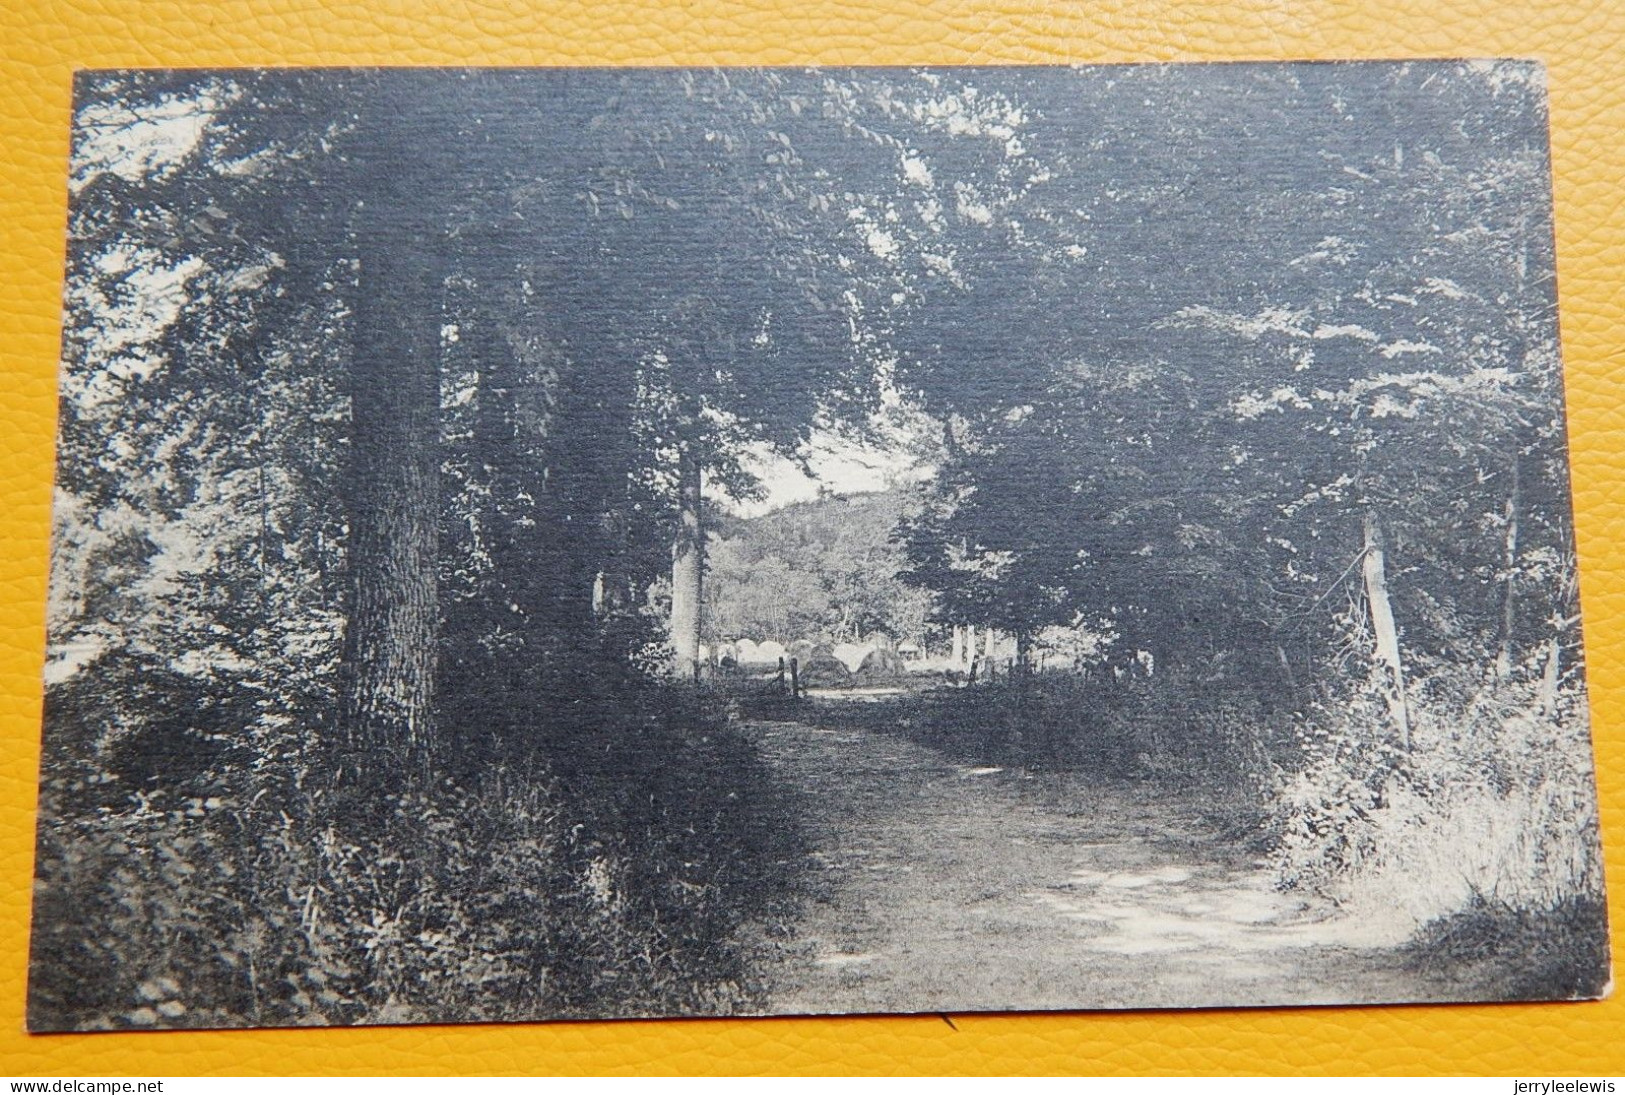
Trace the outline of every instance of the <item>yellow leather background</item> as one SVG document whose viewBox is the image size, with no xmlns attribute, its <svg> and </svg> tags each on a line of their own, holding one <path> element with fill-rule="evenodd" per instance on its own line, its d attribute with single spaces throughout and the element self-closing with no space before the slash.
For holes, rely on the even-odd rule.
<svg viewBox="0 0 1625 1095">
<path fill-rule="evenodd" d="M 261 0 L 254 2 L 171 0 L 0 0 L 0 489 L 0 1073 L 18 1075 L 250 1073 L 717 1072 L 1211 1072 L 1625 1074 L 1625 993 L 1601 1004 L 956 1017 L 957 1033 L 938 1017 L 554 1024 L 528 1026 L 26 1036 L 23 1023 L 56 367 L 71 73 L 76 67 L 359 64 L 937 63 L 1514 56 L 1543 59 L 1550 71 L 1559 274 L 1594 722 L 1614 909 L 1625 909 L 1625 381 L 1625 0 L 1535 4 L 1446 0 L 1220 0 L 1200 5 L 1159 0 L 975 0 L 919 4 L 898 0 L 675 0 L 642 3 L 551 0 Z"/>
</svg>

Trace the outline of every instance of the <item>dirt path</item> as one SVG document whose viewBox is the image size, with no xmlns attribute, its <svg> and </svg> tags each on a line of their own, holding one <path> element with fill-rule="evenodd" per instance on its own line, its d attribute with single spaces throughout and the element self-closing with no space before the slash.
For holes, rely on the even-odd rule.
<svg viewBox="0 0 1625 1095">
<path fill-rule="evenodd" d="M 746 726 L 766 757 L 809 804 L 818 882 L 791 943 L 780 949 L 768 1011 L 778 1013 L 1015 1010 L 1392 1001 L 1449 995 L 1447 987 L 1423 983 L 1402 965 L 1378 926 L 1338 917 L 1333 909 L 1276 891 L 1266 869 L 1215 839 L 1189 802 L 1159 795 L 1146 785 L 1100 786 L 1077 777 L 960 765 L 934 751 L 884 733 L 820 726 L 816 703 L 804 722 L 756 722 Z"/>
</svg>

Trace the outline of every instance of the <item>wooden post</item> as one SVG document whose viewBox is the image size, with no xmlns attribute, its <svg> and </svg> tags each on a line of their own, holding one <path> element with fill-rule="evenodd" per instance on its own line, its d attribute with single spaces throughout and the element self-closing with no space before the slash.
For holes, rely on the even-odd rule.
<svg viewBox="0 0 1625 1095">
<path fill-rule="evenodd" d="M 798 698 L 800 694 L 798 667 L 798 659 L 792 657 L 789 664 L 790 670 L 791 694 L 792 698 Z"/>
<path fill-rule="evenodd" d="M 694 445 L 686 443 L 680 449 L 678 475 L 678 503 L 679 529 L 672 548 L 672 596 L 670 622 L 670 639 L 679 672 L 693 666 L 694 677 L 698 679 L 703 583 L 704 530 L 702 520 L 702 500 L 703 484 L 702 465 Z"/>
<path fill-rule="evenodd" d="M 786 665 L 784 656 L 778 657 L 778 668 L 776 682 L 782 690 L 786 684 Z"/>
<path fill-rule="evenodd" d="M 1550 715 L 1556 710 L 1558 693 L 1561 680 L 1560 666 L 1561 654 L 1561 639 L 1555 635 L 1549 642 L 1539 693 L 1539 705 L 1542 714 Z"/>
<path fill-rule="evenodd" d="M 1382 527 L 1375 514 L 1368 510 L 1364 516 L 1364 542 L 1363 574 L 1377 660 L 1383 667 L 1388 703 L 1402 749 L 1408 751 L 1410 747 L 1410 730 L 1403 662 L 1385 574 L 1385 546 Z"/>
</svg>

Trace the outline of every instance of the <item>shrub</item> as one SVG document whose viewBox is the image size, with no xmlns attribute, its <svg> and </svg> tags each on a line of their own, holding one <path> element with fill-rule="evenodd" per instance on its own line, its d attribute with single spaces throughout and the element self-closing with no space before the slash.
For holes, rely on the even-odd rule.
<svg viewBox="0 0 1625 1095">
<path fill-rule="evenodd" d="M 267 711 L 202 771 L 162 772 L 138 787 L 106 767 L 107 751 L 70 749 L 71 733 L 52 737 L 43 777 L 29 1021 L 33 1029 L 462 1021 L 735 1011 L 754 998 L 739 943 L 741 925 L 792 900 L 800 850 L 794 826 L 767 812 L 782 802 L 749 747 L 688 695 L 650 683 L 634 689 L 604 685 L 618 700 L 536 712 L 497 730 L 447 724 L 461 738 L 460 761 L 432 780 L 379 780 L 391 793 L 333 784 L 306 713 Z M 92 670 L 55 690 L 52 717 L 89 710 L 102 678 Z M 191 681 L 198 710 L 215 713 L 220 680 Z M 139 714 L 118 708 L 130 734 L 144 733 Z"/>
<path fill-rule="evenodd" d="M 1598 896 L 1586 895 L 1565 897 L 1551 907 L 1531 910 L 1476 897 L 1467 909 L 1433 920 L 1422 927 L 1406 948 L 1412 964 L 1437 975 L 1445 971 L 1456 981 L 1481 984 L 1481 993 L 1509 1000 L 1576 999 L 1601 996 L 1609 981 L 1609 948 L 1606 908 Z"/>
<path fill-rule="evenodd" d="M 1286 719 L 1237 682 L 1216 683 L 1178 669 L 1120 679 L 1101 670 L 1092 675 L 1056 672 L 1001 679 L 992 684 L 926 694 L 920 715 L 902 732 L 922 743 L 971 761 L 1090 773 L 1107 778 L 1152 779 L 1228 792 L 1255 800 L 1273 772 L 1272 757 L 1288 733 Z"/>
<path fill-rule="evenodd" d="M 1535 674 L 1480 677 L 1458 668 L 1444 668 L 1416 681 L 1410 695 L 1411 739 L 1409 750 L 1399 744 L 1376 685 L 1358 690 L 1343 703 L 1318 705 L 1302 723 L 1306 762 L 1297 772 L 1281 772 L 1273 798 L 1271 827 L 1282 886 L 1314 889 L 1359 912 L 1368 928 L 1382 929 L 1396 941 L 1457 916 L 1497 918 L 1508 923 L 1579 923 L 1578 910 L 1601 909 L 1602 878 L 1596 843 L 1597 817 L 1583 696 L 1577 684 L 1554 691 Z"/>
</svg>

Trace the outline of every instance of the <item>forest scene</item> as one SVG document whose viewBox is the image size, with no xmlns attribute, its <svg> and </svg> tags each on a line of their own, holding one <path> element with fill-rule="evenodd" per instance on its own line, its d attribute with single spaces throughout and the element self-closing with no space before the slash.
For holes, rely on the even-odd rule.
<svg viewBox="0 0 1625 1095">
<path fill-rule="evenodd" d="M 1568 482 L 1543 71 L 1523 61 L 959 69 L 155 70 L 81 73 L 76 82 L 29 1019 L 32 1031 L 731 1015 L 1595 998 L 1611 981 Z"/>
</svg>

